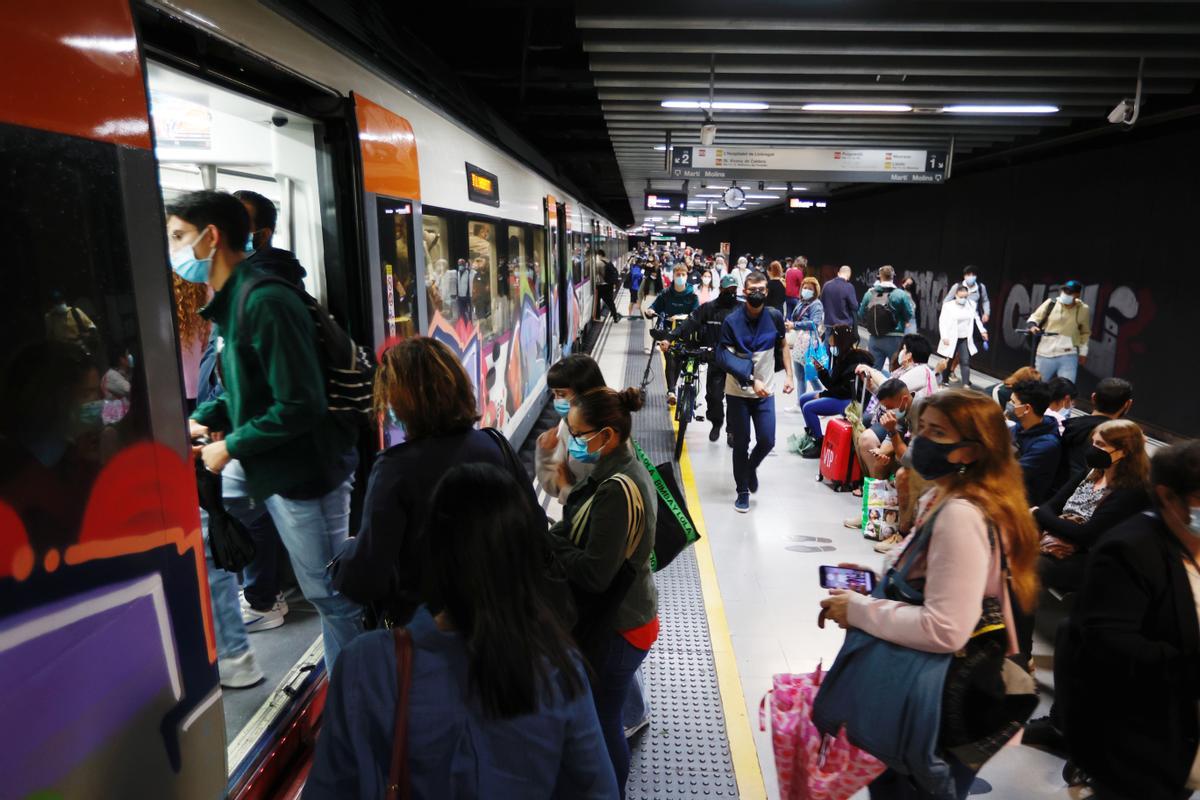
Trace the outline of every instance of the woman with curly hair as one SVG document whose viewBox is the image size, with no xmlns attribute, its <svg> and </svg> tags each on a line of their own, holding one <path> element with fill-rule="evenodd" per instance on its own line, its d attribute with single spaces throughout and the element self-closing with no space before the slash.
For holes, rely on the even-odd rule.
<svg viewBox="0 0 1200 800">
<path fill-rule="evenodd" d="M 200 362 L 210 335 L 211 324 L 200 316 L 199 312 L 209 301 L 212 289 L 206 284 L 185 281 L 172 272 L 178 337 L 187 399 L 195 401 L 199 390 Z"/>
</svg>

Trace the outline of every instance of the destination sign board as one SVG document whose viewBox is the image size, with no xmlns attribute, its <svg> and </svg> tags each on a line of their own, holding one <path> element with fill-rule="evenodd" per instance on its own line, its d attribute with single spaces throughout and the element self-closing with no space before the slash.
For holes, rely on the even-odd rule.
<svg viewBox="0 0 1200 800">
<path fill-rule="evenodd" d="M 672 148 L 672 178 L 772 180 L 936 184 L 945 181 L 946 153 L 941 151 L 916 150 L 736 147 L 707 146 L 677 146 Z"/>
</svg>

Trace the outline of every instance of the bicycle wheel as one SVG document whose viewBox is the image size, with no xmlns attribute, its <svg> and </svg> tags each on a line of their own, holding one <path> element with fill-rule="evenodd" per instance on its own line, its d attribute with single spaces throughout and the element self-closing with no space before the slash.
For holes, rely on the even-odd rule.
<svg viewBox="0 0 1200 800">
<path fill-rule="evenodd" d="M 689 382 L 683 385 L 679 393 L 677 411 L 678 428 L 674 451 L 674 460 L 678 461 L 681 457 L 687 425 L 691 420 L 694 407 L 694 400 L 695 386 Z"/>
</svg>

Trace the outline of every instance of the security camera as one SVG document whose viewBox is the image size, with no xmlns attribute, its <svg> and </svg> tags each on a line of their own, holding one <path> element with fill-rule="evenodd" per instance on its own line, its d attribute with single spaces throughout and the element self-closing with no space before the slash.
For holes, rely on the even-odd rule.
<svg viewBox="0 0 1200 800">
<path fill-rule="evenodd" d="M 718 127 L 714 124 L 706 124 L 701 126 L 700 133 L 700 139 L 702 144 L 706 146 L 710 146 L 714 144 Z"/>
<path fill-rule="evenodd" d="M 289 121 L 288 117 L 280 113 L 274 113 L 271 118 L 271 123 L 276 127 L 283 127 L 287 125 Z"/>
<path fill-rule="evenodd" d="M 1134 101 L 1127 98 L 1122 100 L 1117 105 L 1108 115 L 1108 121 L 1113 124 L 1117 124 L 1128 123 L 1134 111 Z"/>
</svg>

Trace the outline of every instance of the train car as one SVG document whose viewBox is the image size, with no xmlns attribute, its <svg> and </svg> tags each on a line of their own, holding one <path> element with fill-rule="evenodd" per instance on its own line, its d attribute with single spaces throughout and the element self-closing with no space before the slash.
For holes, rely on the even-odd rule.
<svg viewBox="0 0 1200 800">
<path fill-rule="evenodd" d="M 361 343 L 377 349 L 417 332 L 440 338 L 458 353 L 477 388 L 482 422 L 521 440 L 544 404 L 546 366 L 575 347 L 594 318 L 595 250 L 617 261 L 627 245 L 624 233 L 561 187 L 405 88 L 264 4 L 225 0 L 137 3 L 124 0 L 15 5 L 6 11 L 12 69 L 5 70 L 0 106 L 0 164 L 7 287 L 0 298 L 4 356 L 0 400 L 0 755 L 4 797 L 270 797 L 296 794 L 321 710 L 325 675 L 315 614 L 254 636 L 268 680 L 254 689 L 222 692 L 218 682 L 217 643 L 185 417 L 197 390 L 194 372 L 208 333 L 196 315 L 204 290 L 175 281 L 167 257 L 163 202 L 194 189 L 252 190 L 270 198 L 278 213 L 274 245 L 294 252 L 306 269 L 305 285 Z M 362 440 L 362 479 L 374 453 L 401 434 L 383 425 Z"/>
</svg>

